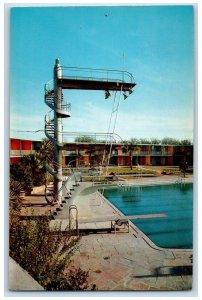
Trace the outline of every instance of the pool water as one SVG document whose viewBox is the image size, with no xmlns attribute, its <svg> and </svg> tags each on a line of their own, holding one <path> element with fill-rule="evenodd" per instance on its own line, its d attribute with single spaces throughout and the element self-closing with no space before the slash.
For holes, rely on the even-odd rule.
<svg viewBox="0 0 202 300">
<path fill-rule="evenodd" d="M 113 189 L 104 189 L 104 196 L 125 215 L 139 215 L 148 214 L 165 213 L 168 217 L 160 218 L 156 218 L 140 220 L 130 220 L 142 231 L 159 247 L 189 249 L 193 247 L 193 184 L 174 184 L 172 185 L 144 186 L 145 187 L 124 187 L 120 189 L 115 188 Z"/>
</svg>

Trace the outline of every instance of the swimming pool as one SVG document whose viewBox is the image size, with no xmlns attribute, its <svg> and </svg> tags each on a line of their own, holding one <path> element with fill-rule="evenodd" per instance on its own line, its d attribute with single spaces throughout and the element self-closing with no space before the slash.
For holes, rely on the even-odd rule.
<svg viewBox="0 0 202 300">
<path fill-rule="evenodd" d="M 168 216 L 164 218 L 137 220 L 132 220 L 132 222 L 152 240 L 157 246 L 167 248 L 174 248 L 189 249 L 193 247 L 193 184 L 174 184 L 170 185 L 144 186 L 140 188 L 136 187 L 126 187 L 119 189 L 104 189 L 104 196 L 125 215 L 136 215 L 160 213 L 164 213 Z"/>
</svg>

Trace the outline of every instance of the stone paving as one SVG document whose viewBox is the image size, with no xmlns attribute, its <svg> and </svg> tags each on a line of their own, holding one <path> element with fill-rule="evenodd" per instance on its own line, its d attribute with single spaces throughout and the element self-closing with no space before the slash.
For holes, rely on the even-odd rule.
<svg viewBox="0 0 202 300">
<path fill-rule="evenodd" d="M 123 233 L 109 234 L 98 234 L 83 236 L 80 241 L 79 250 L 75 256 L 73 264 L 81 267 L 82 269 L 89 270 L 89 284 L 96 284 L 98 290 L 173 290 L 186 290 L 191 289 L 192 284 L 191 267 L 191 252 L 180 252 L 180 257 L 176 257 L 174 251 L 164 251 L 153 249 L 146 244 L 142 238 L 138 238 L 131 233 Z"/>
<path fill-rule="evenodd" d="M 149 244 L 144 235 L 131 225 L 129 234 L 125 230 L 120 230 L 116 232 L 98 231 L 103 227 L 110 227 L 110 222 L 104 224 L 92 222 L 85 224 L 84 228 L 97 228 L 98 233 L 82 233 L 79 244 L 79 249 L 74 255 L 72 264 L 89 271 L 89 288 L 94 283 L 99 291 L 109 291 L 116 290 L 120 291 L 127 290 L 139 291 L 158 290 L 164 291 L 173 290 L 190 290 L 192 287 L 192 250 L 183 250 L 161 249 L 152 244 Z M 89 183 L 81 183 L 72 193 L 72 197 L 63 204 L 63 209 L 57 212 L 55 220 L 62 220 L 68 223 L 68 213 L 69 207 L 72 203 L 77 206 L 79 218 L 83 219 L 87 219 L 99 217 L 119 216 L 122 214 L 116 209 L 103 197 L 97 191 L 97 187 Z M 123 184 L 168 184 L 174 182 L 178 179 L 176 176 L 168 176 L 164 176 L 147 178 L 141 178 L 141 182 L 136 179 L 132 179 L 124 182 L 115 183 L 120 185 Z M 27 198 L 27 201 L 34 204 L 37 201 L 44 203 L 44 199 L 41 195 L 42 198 L 36 197 Z M 47 211 L 47 207 L 35 207 L 36 214 L 43 214 Z M 192 182 L 192 176 L 187 176 L 185 182 Z M 103 187 L 100 184 L 99 188 Z"/>
<path fill-rule="evenodd" d="M 164 291 L 173 290 L 190 290 L 192 287 L 192 250 L 173 250 L 158 248 L 153 244 L 149 245 L 147 239 L 144 239 L 144 235 L 132 226 L 129 233 L 122 230 L 110 233 L 104 232 L 82 235 L 80 239 L 79 249 L 73 258 L 73 264 L 79 266 L 83 269 L 89 271 L 89 285 L 96 284 L 97 289 L 100 291 L 119 290 L 135 290 L 133 291 L 158 290 Z M 84 184 L 78 188 L 75 196 L 71 202 L 77 206 L 79 214 L 79 218 L 83 218 L 120 215 L 119 211 L 114 209 L 102 196 L 98 196 L 96 192 L 96 187 L 92 187 L 86 188 L 88 184 Z M 176 182 L 176 176 L 164 177 L 156 178 L 152 178 L 152 185 L 161 182 Z M 99 223 L 89 223 L 88 226 L 99 228 Z M 151 180 L 144 178 L 144 184 L 148 184 Z M 192 178 L 191 177 L 184 179 L 188 182 L 192 182 Z M 57 218 L 60 219 L 60 213 Z"/>
</svg>

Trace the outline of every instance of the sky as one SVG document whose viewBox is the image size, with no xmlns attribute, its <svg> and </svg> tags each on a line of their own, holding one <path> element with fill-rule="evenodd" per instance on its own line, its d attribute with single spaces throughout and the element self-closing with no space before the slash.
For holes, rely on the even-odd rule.
<svg viewBox="0 0 202 300">
<path fill-rule="evenodd" d="M 94 6 L 38 7 L 12 8 L 10 16 L 10 125 L 11 137 L 28 138 L 36 139 L 45 137 L 43 132 L 36 133 L 18 132 L 44 130 L 44 116 L 50 109 L 44 104 L 44 84 L 53 78 L 53 70 L 55 59 L 59 58 L 62 66 L 126 70 L 132 73 L 136 83 L 133 93 L 125 101 L 121 99 L 115 130 L 123 139 L 138 138 L 159 138 L 170 137 L 178 139 L 188 139 L 193 140 L 194 130 L 194 41 L 194 14 L 192 6 L 173 5 L 169 6 Z M 64 95 L 66 100 L 71 103 L 71 117 L 63 120 L 64 131 L 91 132 L 107 132 L 112 107 L 113 97 L 105 101 L 104 91 L 75 91 L 65 90 Z"/>
</svg>

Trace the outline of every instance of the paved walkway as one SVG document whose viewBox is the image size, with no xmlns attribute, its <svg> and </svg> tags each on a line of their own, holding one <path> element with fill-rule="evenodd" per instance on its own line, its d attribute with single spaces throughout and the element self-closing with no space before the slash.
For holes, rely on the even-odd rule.
<svg viewBox="0 0 202 300">
<path fill-rule="evenodd" d="M 98 234 L 83 236 L 80 241 L 79 250 L 75 256 L 73 264 L 78 266 L 85 270 L 89 270 L 89 284 L 96 284 L 98 290 L 184 290 L 191 289 L 192 282 L 191 269 L 191 253 L 187 252 L 167 251 L 162 251 L 154 249 L 148 246 L 143 239 L 138 237 L 132 233 Z"/>
<path fill-rule="evenodd" d="M 9 256 L 9 290 L 14 291 L 40 291 L 44 290 L 42 286 L 38 284 L 38 282 L 33 279 L 22 267 L 11 258 Z"/>
<path fill-rule="evenodd" d="M 192 286 L 192 251 L 162 249 L 148 243 L 148 239 L 132 224 L 129 232 L 121 230 L 115 234 L 113 231 L 109 233 L 99 230 L 97 234 L 89 234 L 81 236 L 79 248 L 73 259 L 73 264 L 78 266 L 85 270 L 89 270 L 89 284 L 96 284 L 98 290 L 189 290 Z M 72 198 L 71 203 L 75 204 L 78 208 L 79 218 L 93 218 L 115 216 L 120 216 L 120 212 L 112 207 L 109 202 L 96 192 L 96 187 L 86 187 L 90 184 L 84 184 L 76 189 L 75 194 Z M 142 178 L 141 184 L 155 184 L 176 182 L 176 176 L 162 176 L 154 178 Z M 99 229 L 100 223 L 93 222 L 87 225 Z M 190 183 L 193 178 L 189 177 L 184 180 Z M 61 220 L 64 215 L 64 210 L 62 214 L 56 217 Z M 133 184 L 138 182 L 134 179 Z M 132 183 L 131 179 L 129 184 Z"/>
</svg>

